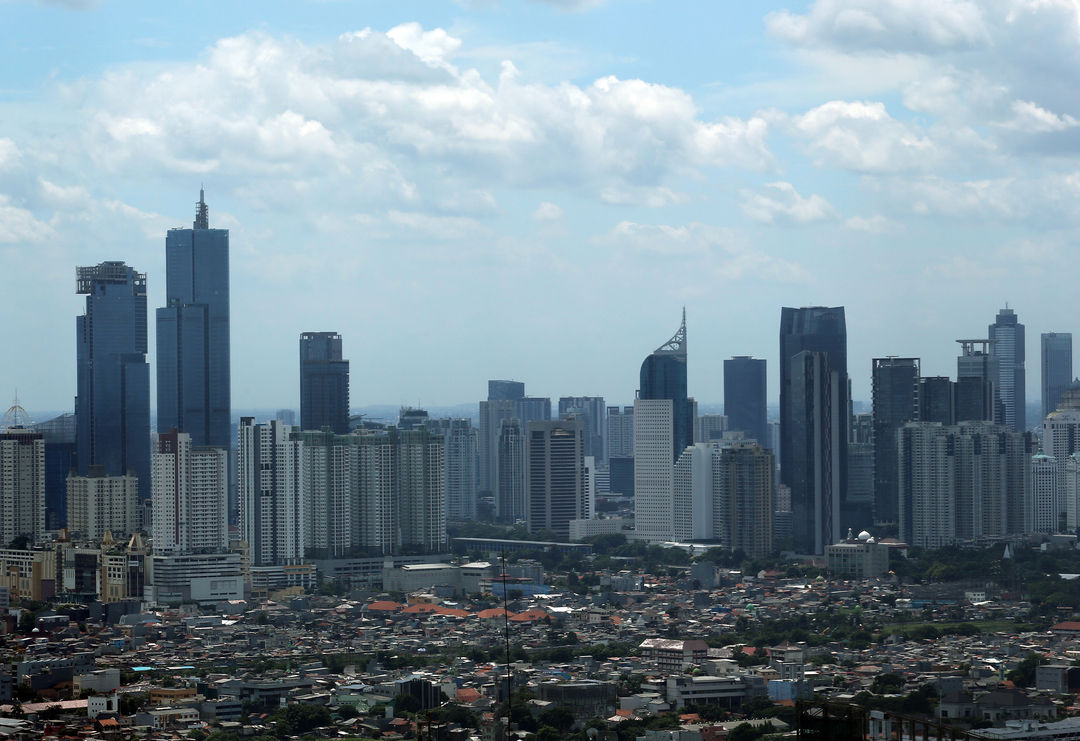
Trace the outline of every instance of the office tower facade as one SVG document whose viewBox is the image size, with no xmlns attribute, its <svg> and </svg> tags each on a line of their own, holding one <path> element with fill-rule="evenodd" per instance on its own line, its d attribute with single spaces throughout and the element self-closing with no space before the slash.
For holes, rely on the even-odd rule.
<svg viewBox="0 0 1080 741">
<path fill-rule="evenodd" d="M 1041 379 L 1042 417 L 1044 418 L 1057 409 L 1060 400 L 1072 381 L 1073 366 L 1072 333 L 1042 333 L 1041 338 Z"/>
<path fill-rule="evenodd" d="M 241 538 L 248 544 L 250 565 L 255 566 L 275 566 L 300 564 L 305 556 L 304 544 L 305 522 L 308 511 L 303 495 L 302 442 L 293 436 L 294 428 L 275 421 L 257 425 L 253 417 L 242 417 L 239 425 L 237 452 L 239 523 Z"/>
<path fill-rule="evenodd" d="M 499 424 L 497 437 L 496 464 L 496 516 L 501 522 L 514 523 L 525 521 L 527 517 L 527 507 L 525 487 L 525 434 L 520 421 L 515 416 L 501 420 Z"/>
<path fill-rule="evenodd" d="M 91 466 L 101 466 L 108 476 L 124 476 L 130 473 L 137 477 L 140 499 L 148 499 L 150 495 L 150 412 L 149 367 L 146 360 L 147 344 L 147 314 L 146 277 L 121 262 L 112 261 L 77 269 L 77 293 L 86 295 L 85 314 L 77 318 L 77 341 L 76 454 L 78 474 L 87 476 Z"/>
<path fill-rule="evenodd" d="M 729 420 L 727 416 L 722 414 L 695 415 L 693 443 L 708 443 L 712 441 L 721 441 L 729 428 Z M 739 430 L 736 434 L 743 434 Z"/>
<path fill-rule="evenodd" d="M 558 404 L 558 414 L 561 419 L 571 414 L 583 420 L 585 432 L 586 455 L 594 457 L 599 464 L 607 460 L 606 443 L 607 434 L 606 413 L 606 405 L 603 397 L 591 396 L 579 396 L 575 397 L 560 397 Z"/>
<path fill-rule="evenodd" d="M 846 408 L 845 399 L 846 379 L 828 365 L 831 355 L 825 352 L 801 351 L 789 361 L 788 410 L 788 432 L 782 445 L 789 451 L 787 472 L 780 471 L 791 490 L 795 548 L 799 553 L 820 554 L 842 536 L 842 475 L 846 478 L 847 456 L 841 454 L 846 448 Z"/>
<path fill-rule="evenodd" d="M 634 435 L 633 418 L 633 406 L 625 406 L 621 408 L 617 406 L 609 406 L 607 410 L 607 447 L 608 457 L 632 457 L 634 453 L 633 444 Z"/>
<path fill-rule="evenodd" d="M 229 540 L 227 513 L 228 483 L 228 453 L 221 447 L 195 446 L 191 435 L 171 430 L 159 434 L 152 456 L 152 519 L 153 547 L 155 554 L 221 553 L 228 550 Z"/>
<path fill-rule="evenodd" d="M 1003 412 L 998 393 L 999 372 L 999 359 L 989 351 L 993 340 L 956 340 L 961 346 L 961 352 L 957 360 L 957 379 L 955 385 L 955 408 L 956 422 L 973 421 L 984 421 L 1001 422 Z"/>
<path fill-rule="evenodd" d="M 229 230 L 210 228 L 204 194 L 201 190 L 192 229 L 181 228 L 171 229 L 166 234 L 166 305 L 156 311 L 157 343 L 157 429 L 163 433 L 173 429 L 190 435 L 194 446 L 230 447 L 231 399 L 229 275 Z"/>
<path fill-rule="evenodd" d="M 635 489 L 634 458 L 630 456 L 611 456 L 609 460 L 609 493 L 627 497 L 635 497 Z"/>
<path fill-rule="evenodd" d="M 920 359 L 913 358 L 885 357 L 872 359 L 873 447 L 873 477 L 874 521 L 880 523 L 894 523 L 898 521 L 899 512 L 897 438 L 898 431 L 904 424 L 919 419 L 919 401 Z"/>
<path fill-rule="evenodd" d="M 851 415 L 849 428 L 847 481 L 847 498 L 852 507 L 865 512 L 873 512 L 874 498 L 874 460 L 875 454 L 873 432 L 873 415 L 869 413 Z"/>
<path fill-rule="evenodd" d="M 490 497 L 493 501 L 493 508 L 498 517 L 500 496 L 498 492 L 499 482 L 497 466 L 498 458 L 498 443 L 500 426 L 503 421 L 516 418 L 520 421 L 519 410 L 515 403 L 525 397 L 525 387 L 523 382 L 504 380 L 488 380 L 488 399 L 479 403 L 478 455 L 479 471 L 479 479 L 478 484 L 481 497 Z"/>
<path fill-rule="evenodd" d="M 934 422 L 947 426 L 956 424 L 955 401 L 955 384 L 947 377 L 922 377 L 918 379 L 918 421 Z"/>
<path fill-rule="evenodd" d="M 488 380 L 488 401 L 511 401 L 522 399 L 525 395 L 525 383 L 509 380 Z"/>
<path fill-rule="evenodd" d="M 990 351 L 997 361 L 997 391 L 1001 414 L 1000 423 L 1018 432 L 1026 431 L 1026 409 L 1025 326 L 1019 322 L 1014 310 L 1007 308 L 1000 309 L 993 324 L 989 325 L 988 336 L 991 341 Z"/>
<path fill-rule="evenodd" d="M 751 559 L 762 558 L 773 553 L 773 531 L 775 458 L 770 451 L 754 441 L 739 441 L 715 450 L 714 470 L 716 495 L 714 507 L 714 521 L 719 525 L 718 536 L 732 551 L 741 550 Z"/>
<path fill-rule="evenodd" d="M 516 419 L 513 400 L 500 399 L 479 402 L 478 458 L 479 466 L 479 489 L 494 498 L 497 506 L 498 475 L 497 471 L 499 430 L 502 423 L 507 420 Z"/>
<path fill-rule="evenodd" d="M 326 427 L 338 434 L 347 434 L 349 430 L 349 361 L 342 358 L 342 335 L 332 332 L 304 332 L 300 338 L 300 377 L 301 395 L 300 406 L 301 430 L 320 430 Z"/>
<path fill-rule="evenodd" d="M 728 429 L 742 431 L 747 439 L 755 440 L 764 447 L 770 447 L 767 429 L 767 389 L 766 360 L 753 358 L 748 356 L 737 356 L 724 360 L 724 411 L 728 419 Z"/>
<path fill-rule="evenodd" d="M 847 420 L 849 407 L 846 342 L 846 321 L 843 307 L 784 308 L 781 315 L 780 342 L 780 431 L 781 481 L 791 489 L 794 546 L 798 552 L 820 554 L 841 536 L 845 525 L 862 530 L 868 513 L 850 511 L 841 497 L 846 491 L 847 461 Z"/>
<path fill-rule="evenodd" d="M 528 423 L 534 421 L 551 421 L 551 399 L 546 397 L 523 397 L 513 401 L 515 418 L 519 420 L 524 430 Z"/>
<path fill-rule="evenodd" d="M 17 537 L 25 537 L 29 544 L 40 542 L 45 532 L 45 508 L 46 486 L 45 445 L 43 435 L 28 428 L 13 426 L 0 433 L 0 547 L 7 547 Z"/>
<path fill-rule="evenodd" d="M 987 422 L 966 422 L 947 427 L 935 423 L 913 422 L 902 427 L 898 443 L 900 458 L 900 537 L 911 545 L 927 548 L 936 548 L 956 543 L 1023 532 L 1029 523 L 1028 495 L 1031 490 L 1032 437 L 1027 433 L 1018 433 L 1006 427 Z"/>
<path fill-rule="evenodd" d="M 135 475 L 112 476 L 107 474 L 102 466 L 91 466 L 86 475 L 69 475 L 66 488 L 67 492 L 68 530 L 89 540 L 100 540 L 108 531 L 115 539 L 133 534 L 139 530 L 141 516 L 139 483 Z"/>
<path fill-rule="evenodd" d="M 450 419 L 444 433 L 446 482 L 447 514 L 448 520 L 456 522 L 467 522 L 475 520 L 477 516 L 477 434 L 469 419 Z"/>
<path fill-rule="evenodd" d="M 71 413 L 66 413 L 57 417 L 31 426 L 34 431 L 42 433 L 45 444 L 45 527 L 49 530 L 56 530 L 67 526 L 66 503 L 66 482 L 68 475 L 77 467 L 75 462 L 77 427 L 75 415 Z"/>
<path fill-rule="evenodd" d="M 585 479 L 585 425 L 583 420 L 574 418 L 555 421 L 531 421 L 526 427 L 525 467 L 527 524 L 530 532 L 550 531 L 561 537 L 568 538 L 570 520 L 586 518 L 587 514 L 587 493 Z"/>
<path fill-rule="evenodd" d="M 666 541 L 674 539 L 673 500 L 673 486 L 674 462 L 671 457 L 674 435 L 674 401 L 670 399 L 638 399 L 634 406 L 634 503 L 635 531 L 638 537 L 650 542 Z"/>
<path fill-rule="evenodd" d="M 411 430 L 426 426 L 429 421 L 429 415 L 426 410 L 408 407 L 402 407 L 399 411 L 399 418 L 397 426 L 398 430 Z"/>
<path fill-rule="evenodd" d="M 695 413 L 693 400 L 687 396 L 687 335 L 684 309 L 681 325 L 673 337 L 646 357 L 640 366 L 638 400 L 670 400 L 672 411 L 671 459 L 673 464 L 686 447 L 692 444 Z M 635 417 L 638 408 L 635 404 Z M 635 425 L 635 443 L 637 437 Z"/>
<path fill-rule="evenodd" d="M 1064 508 L 1064 501 L 1059 500 L 1059 469 L 1057 459 L 1040 452 L 1031 457 L 1031 492 L 1027 509 L 1026 532 L 1053 533 L 1059 532 L 1066 519 Z"/>
</svg>

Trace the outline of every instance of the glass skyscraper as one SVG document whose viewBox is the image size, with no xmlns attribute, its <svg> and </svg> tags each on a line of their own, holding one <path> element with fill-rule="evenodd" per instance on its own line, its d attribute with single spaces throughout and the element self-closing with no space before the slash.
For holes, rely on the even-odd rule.
<svg viewBox="0 0 1080 741">
<path fill-rule="evenodd" d="M 342 335 L 332 332 L 305 332 L 300 337 L 301 430 L 320 430 L 327 427 L 338 434 L 347 434 L 349 430 L 349 361 L 342 358 Z"/>
<path fill-rule="evenodd" d="M 684 449 L 693 443 L 694 407 L 687 393 L 687 344 L 685 310 L 680 327 L 672 338 L 644 359 L 640 368 L 638 399 L 644 400 L 672 400 L 673 450 L 672 460 L 677 461 Z"/>
<path fill-rule="evenodd" d="M 844 307 L 782 307 L 780 345 L 781 482 L 790 487 L 794 525 L 794 547 L 801 553 L 823 553 L 824 546 L 833 544 L 847 526 L 860 530 L 869 524 L 871 513 L 856 510 L 847 502 L 848 382 L 846 355 L 846 323 Z"/>
<path fill-rule="evenodd" d="M 1041 334 L 1041 375 L 1042 415 L 1043 419 L 1057 409 L 1063 395 L 1072 381 L 1073 360 L 1072 333 L 1051 332 Z"/>
<path fill-rule="evenodd" d="M 998 311 L 994 324 L 988 326 L 988 336 L 991 341 L 989 353 L 997 359 L 997 393 L 1002 415 L 1001 423 L 1018 432 L 1026 431 L 1025 325 L 1018 323 L 1018 318 L 1013 309 L 1005 308 Z"/>
<path fill-rule="evenodd" d="M 101 466 L 106 474 L 119 476 L 132 472 L 138 477 L 139 495 L 142 500 L 150 497 L 150 430 L 149 367 L 147 363 L 147 314 L 146 277 L 120 261 L 108 261 L 95 266 L 77 268 L 77 293 L 87 296 L 85 314 L 77 318 L 77 341 L 76 454 L 78 473 L 85 476 L 91 466 Z"/>
<path fill-rule="evenodd" d="M 769 448 L 770 444 L 767 432 L 767 393 L 766 360 L 753 358 L 748 356 L 737 356 L 723 361 L 724 377 L 724 412 L 728 419 L 728 429 L 742 431 L 746 436 L 758 442 L 762 447 Z"/>
<path fill-rule="evenodd" d="M 201 189 L 193 228 L 169 229 L 166 238 L 166 305 L 156 311 L 157 341 L 157 426 L 160 433 L 174 429 L 190 435 L 192 446 L 210 446 L 227 449 L 231 446 L 230 308 L 229 303 L 229 230 L 209 228 L 207 206 Z"/>
<path fill-rule="evenodd" d="M 899 513 L 897 434 L 903 424 L 919 419 L 919 396 L 920 362 L 918 358 L 885 357 L 872 359 L 872 375 L 874 474 L 874 522 L 898 523 Z"/>
</svg>

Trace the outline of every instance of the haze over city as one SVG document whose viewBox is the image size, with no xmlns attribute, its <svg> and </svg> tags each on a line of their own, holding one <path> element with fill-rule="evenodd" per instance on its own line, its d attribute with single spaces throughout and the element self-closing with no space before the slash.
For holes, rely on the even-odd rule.
<svg viewBox="0 0 1080 741">
<path fill-rule="evenodd" d="M 687 306 L 690 393 L 704 403 L 722 400 L 722 359 L 740 353 L 767 358 L 774 402 L 780 306 L 845 305 L 854 399 L 869 399 L 869 359 L 890 354 L 922 357 L 924 375 L 952 373 L 959 337 L 980 336 L 1006 301 L 1034 335 L 1071 329 L 1068 244 L 1076 232 L 1078 10 L 1070 3 L 972 2 L 662 3 L 625 0 L 540 2 L 187 4 L 175 7 L 105 2 L 6 2 L 0 40 L 0 253 L 8 318 L 0 328 L 0 382 L 29 409 L 69 410 L 75 391 L 72 323 L 82 304 L 74 289 L 74 267 L 120 258 L 148 276 L 149 307 L 164 303 L 164 231 L 190 222 L 198 188 L 205 184 L 213 225 L 231 230 L 233 405 L 238 408 L 296 405 L 296 337 L 305 330 L 339 330 L 353 365 L 352 404 L 458 404 L 483 398 L 485 378 L 523 379 L 533 395 L 598 394 L 616 403 L 632 400 L 640 358 L 670 334 Z M 1029 361 L 1028 398 L 1038 398 L 1038 367 Z"/>
</svg>

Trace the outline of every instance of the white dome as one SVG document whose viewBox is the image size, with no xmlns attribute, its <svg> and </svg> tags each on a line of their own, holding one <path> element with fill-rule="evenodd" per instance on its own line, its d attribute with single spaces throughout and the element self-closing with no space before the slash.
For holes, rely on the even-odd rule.
<svg viewBox="0 0 1080 741">
<path fill-rule="evenodd" d="M 861 541 L 869 541 L 872 537 L 868 531 L 864 530 L 856 537 Z"/>
</svg>

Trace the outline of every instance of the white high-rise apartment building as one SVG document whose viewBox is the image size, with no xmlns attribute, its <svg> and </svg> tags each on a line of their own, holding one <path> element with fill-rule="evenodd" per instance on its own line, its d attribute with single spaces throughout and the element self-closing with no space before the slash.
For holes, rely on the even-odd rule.
<svg viewBox="0 0 1080 741">
<path fill-rule="evenodd" d="M 228 550 L 227 494 L 228 490 L 228 453 L 221 448 L 192 447 L 190 434 L 172 431 L 159 435 L 151 460 L 152 531 L 154 554 L 222 553 Z"/>
<path fill-rule="evenodd" d="M 1065 459 L 1063 465 L 1059 465 L 1059 474 L 1063 484 L 1059 490 L 1062 499 L 1059 501 L 1059 505 L 1065 513 L 1065 524 L 1067 532 L 1075 532 L 1080 525 L 1080 453 L 1075 453 Z"/>
<path fill-rule="evenodd" d="M 1062 482 L 1064 477 L 1059 477 L 1057 459 L 1041 452 L 1031 458 L 1031 494 L 1029 502 L 1026 530 L 1030 532 L 1053 533 L 1058 531 L 1060 516 L 1063 510 L 1059 501 L 1059 478 Z"/>
<path fill-rule="evenodd" d="M 1069 388 L 1063 394 L 1056 409 L 1046 416 L 1043 423 L 1041 446 L 1043 452 L 1057 461 L 1057 498 L 1062 510 L 1067 513 L 1070 503 L 1066 479 L 1066 463 L 1075 453 L 1080 452 L 1080 389 Z M 1077 524 L 1068 525 L 1070 532 L 1075 532 L 1075 528 L 1080 524 L 1075 517 L 1070 520 Z M 1066 514 L 1067 524 L 1071 518 Z"/>
<path fill-rule="evenodd" d="M 293 438 L 294 428 L 276 421 L 257 425 L 252 417 L 243 417 L 239 426 L 237 455 L 240 532 L 249 549 L 249 558 L 252 566 L 292 565 L 302 563 L 305 556 L 304 534 L 308 508 L 303 492 L 302 441 Z"/>
<path fill-rule="evenodd" d="M 477 433 L 468 419 L 453 419 L 448 422 L 445 431 L 445 454 L 447 518 L 452 521 L 474 521 L 477 516 L 477 498 L 478 492 L 477 469 Z"/>
<path fill-rule="evenodd" d="M 617 406 L 608 406 L 607 411 L 607 451 L 608 457 L 632 457 L 634 453 L 633 407 L 627 406 L 621 408 Z"/>
<path fill-rule="evenodd" d="M 719 537 L 714 519 L 714 484 L 713 467 L 715 447 L 699 442 L 685 449 L 674 466 L 673 499 L 672 504 L 673 538 L 678 541 L 705 540 Z"/>
<path fill-rule="evenodd" d="M 403 547 L 426 552 L 440 552 L 446 547 L 446 488 L 444 439 L 422 427 L 411 430 L 390 429 L 386 432 L 336 435 L 328 431 L 295 433 L 290 436 L 300 447 L 302 492 L 301 499 L 305 504 L 303 548 L 306 558 L 337 558 L 358 555 L 399 553 Z"/>
<path fill-rule="evenodd" d="M 711 539 L 718 540 L 724 547 L 741 550 L 750 558 L 766 557 L 773 549 L 773 493 L 775 460 L 771 452 L 754 441 L 735 440 L 723 443 L 697 444 L 686 449 L 675 466 L 673 518 L 676 539 L 681 541 Z"/>
<path fill-rule="evenodd" d="M 98 540 L 110 531 L 115 540 L 138 532 L 140 523 L 140 509 L 138 503 L 138 479 L 135 475 L 107 476 L 102 466 L 89 466 L 87 476 L 70 475 L 67 479 L 67 498 L 68 530 L 89 540 Z"/>
<path fill-rule="evenodd" d="M 943 426 L 938 423 L 914 422 L 901 427 L 899 442 L 899 488 L 901 538 L 911 545 L 926 548 L 936 548 L 953 543 L 1022 532 L 1031 524 L 1031 445 L 1029 436 L 989 422 L 964 422 L 954 426 Z"/>
<path fill-rule="evenodd" d="M 673 508 L 674 463 L 672 454 L 673 448 L 673 402 L 669 399 L 637 400 L 634 405 L 633 418 L 634 439 L 635 531 L 638 536 L 650 542 L 671 541 L 675 535 Z"/>
<path fill-rule="evenodd" d="M 45 447 L 43 435 L 21 427 L 10 427 L 4 433 L 0 433 L 0 545 L 6 546 L 18 536 L 26 536 L 31 543 L 40 541 L 45 531 Z"/>
<path fill-rule="evenodd" d="M 909 423 L 900 429 L 898 437 L 898 460 L 910 462 L 907 466 L 902 465 L 899 478 L 899 510 L 901 539 L 913 546 L 928 548 L 938 548 L 954 543 L 956 530 L 955 467 L 947 436 L 940 423 Z"/>
</svg>

